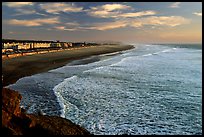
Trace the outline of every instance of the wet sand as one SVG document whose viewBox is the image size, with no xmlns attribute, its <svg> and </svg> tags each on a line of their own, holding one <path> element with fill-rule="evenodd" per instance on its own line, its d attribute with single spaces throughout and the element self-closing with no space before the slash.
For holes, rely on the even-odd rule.
<svg viewBox="0 0 204 137">
<path fill-rule="evenodd" d="M 102 46 L 96 46 L 77 49 L 61 51 L 57 52 L 43 54 L 39 54 L 24 56 L 3 60 L 2 61 L 3 86 L 7 86 L 7 85 L 15 83 L 17 80 L 23 77 L 28 76 L 35 74 L 49 71 L 49 70 L 61 67 L 75 60 L 81 59 L 97 55 L 108 53 L 111 53 L 130 49 L 135 47 L 128 45 L 104 45 Z M 85 59 L 84 62 L 85 64 L 93 61 L 93 59 L 87 60 Z M 94 61 L 97 61 L 97 56 L 96 58 L 95 56 Z"/>
</svg>

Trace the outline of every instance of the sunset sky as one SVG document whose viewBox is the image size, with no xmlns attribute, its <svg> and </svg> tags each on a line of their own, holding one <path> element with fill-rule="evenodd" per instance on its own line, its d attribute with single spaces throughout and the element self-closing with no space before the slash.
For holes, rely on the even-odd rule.
<svg viewBox="0 0 204 137">
<path fill-rule="evenodd" d="M 8 39 L 22 39 L 45 40 L 55 40 L 76 42 L 83 41 L 116 41 L 132 43 L 202 43 L 202 2 L 74 2 L 69 2 L 63 3 L 59 2 L 55 3 L 51 2 L 2 2 L 2 38 Z"/>
</svg>

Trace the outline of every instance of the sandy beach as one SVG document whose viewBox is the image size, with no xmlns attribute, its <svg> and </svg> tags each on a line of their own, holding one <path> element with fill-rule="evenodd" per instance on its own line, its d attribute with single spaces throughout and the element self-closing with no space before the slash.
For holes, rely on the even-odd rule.
<svg viewBox="0 0 204 137">
<path fill-rule="evenodd" d="M 128 45 L 105 45 L 101 46 L 85 47 L 84 48 L 68 50 L 50 53 L 43 54 L 39 54 L 24 56 L 3 60 L 2 61 L 3 86 L 7 86 L 7 85 L 15 83 L 17 80 L 23 77 L 28 76 L 39 73 L 45 72 L 49 70 L 61 67 L 72 61 L 89 57 L 94 55 L 98 55 L 107 53 L 111 53 L 130 49 L 135 47 Z M 92 60 L 83 60 L 86 62 L 90 62 Z"/>
</svg>

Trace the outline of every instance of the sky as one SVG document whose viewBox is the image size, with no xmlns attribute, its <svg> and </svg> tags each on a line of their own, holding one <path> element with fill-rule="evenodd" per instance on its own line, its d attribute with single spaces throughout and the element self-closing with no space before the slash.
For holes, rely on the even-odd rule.
<svg viewBox="0 0 204 137">
<path fill-rule="evenodd" d="M 7 39 L 41 40 L 56 40 L 74 42 L 89 42 L 112 41 L 127 43 L 202 43 L 202 2 L 2 2 L 2 38 Z"/>
</svg>

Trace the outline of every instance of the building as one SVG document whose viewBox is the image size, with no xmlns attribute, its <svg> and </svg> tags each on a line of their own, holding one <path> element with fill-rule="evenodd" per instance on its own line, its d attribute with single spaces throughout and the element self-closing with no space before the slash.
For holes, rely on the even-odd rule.
<svg viewBox="0 0 204 137">
<path fill-rule="evenodd" d="M 61 47 L 61 43 L 54 42 L 50 44 L 51 45 L 49 46 L 54 48 L 55 46 L 55 48 L 60 47 Z"/>
<path fill-rule="evenodd" d="M 40 40 L 42 41 L 30 40 L 18 40 L 6 39 L 2 39 L 2 49 L 11 49 L 15 51 L 18 50 L 26 50 L 38 48 L 61 48 L 78 47 L 82 47 L 86 45 L 88 45 L 88 44 L 84 42 L 85 43 L 81 42 L 77 43 L 65 42 L 61 42 L 57 40 L 58 41 L 44 41 Z"/>
<path fill-rule="evenodd" d="M 70 42 L 62 42 L 60 43 L 62 48 L 67 48 L 72 47 L 72 43 Z"/>
<path fill-rule="evenodd" d="M 35 48 L 47 48 L 51 47 L 51 43 L 49 43 L 43 42 L 45 43 L 39 42 L 34 42 L 32 46 L 30 47 Z"/>
<path fill-rule="evenodd" d="M 31 43 L 18 43 L 18 50 L 23 50 L 21 49 L 27 50 L 25 49 L 30 49 L 31 45 L 30 47 Z"/>
<path fill-rule="evenodd" d="M 18 43 L 12 42 L 6 42 L 4 43 L 2 42 L 3 47 L 1 48 L 7 49 L 11 49 L 17 45 L 18 45 Z"/>
</svg>

